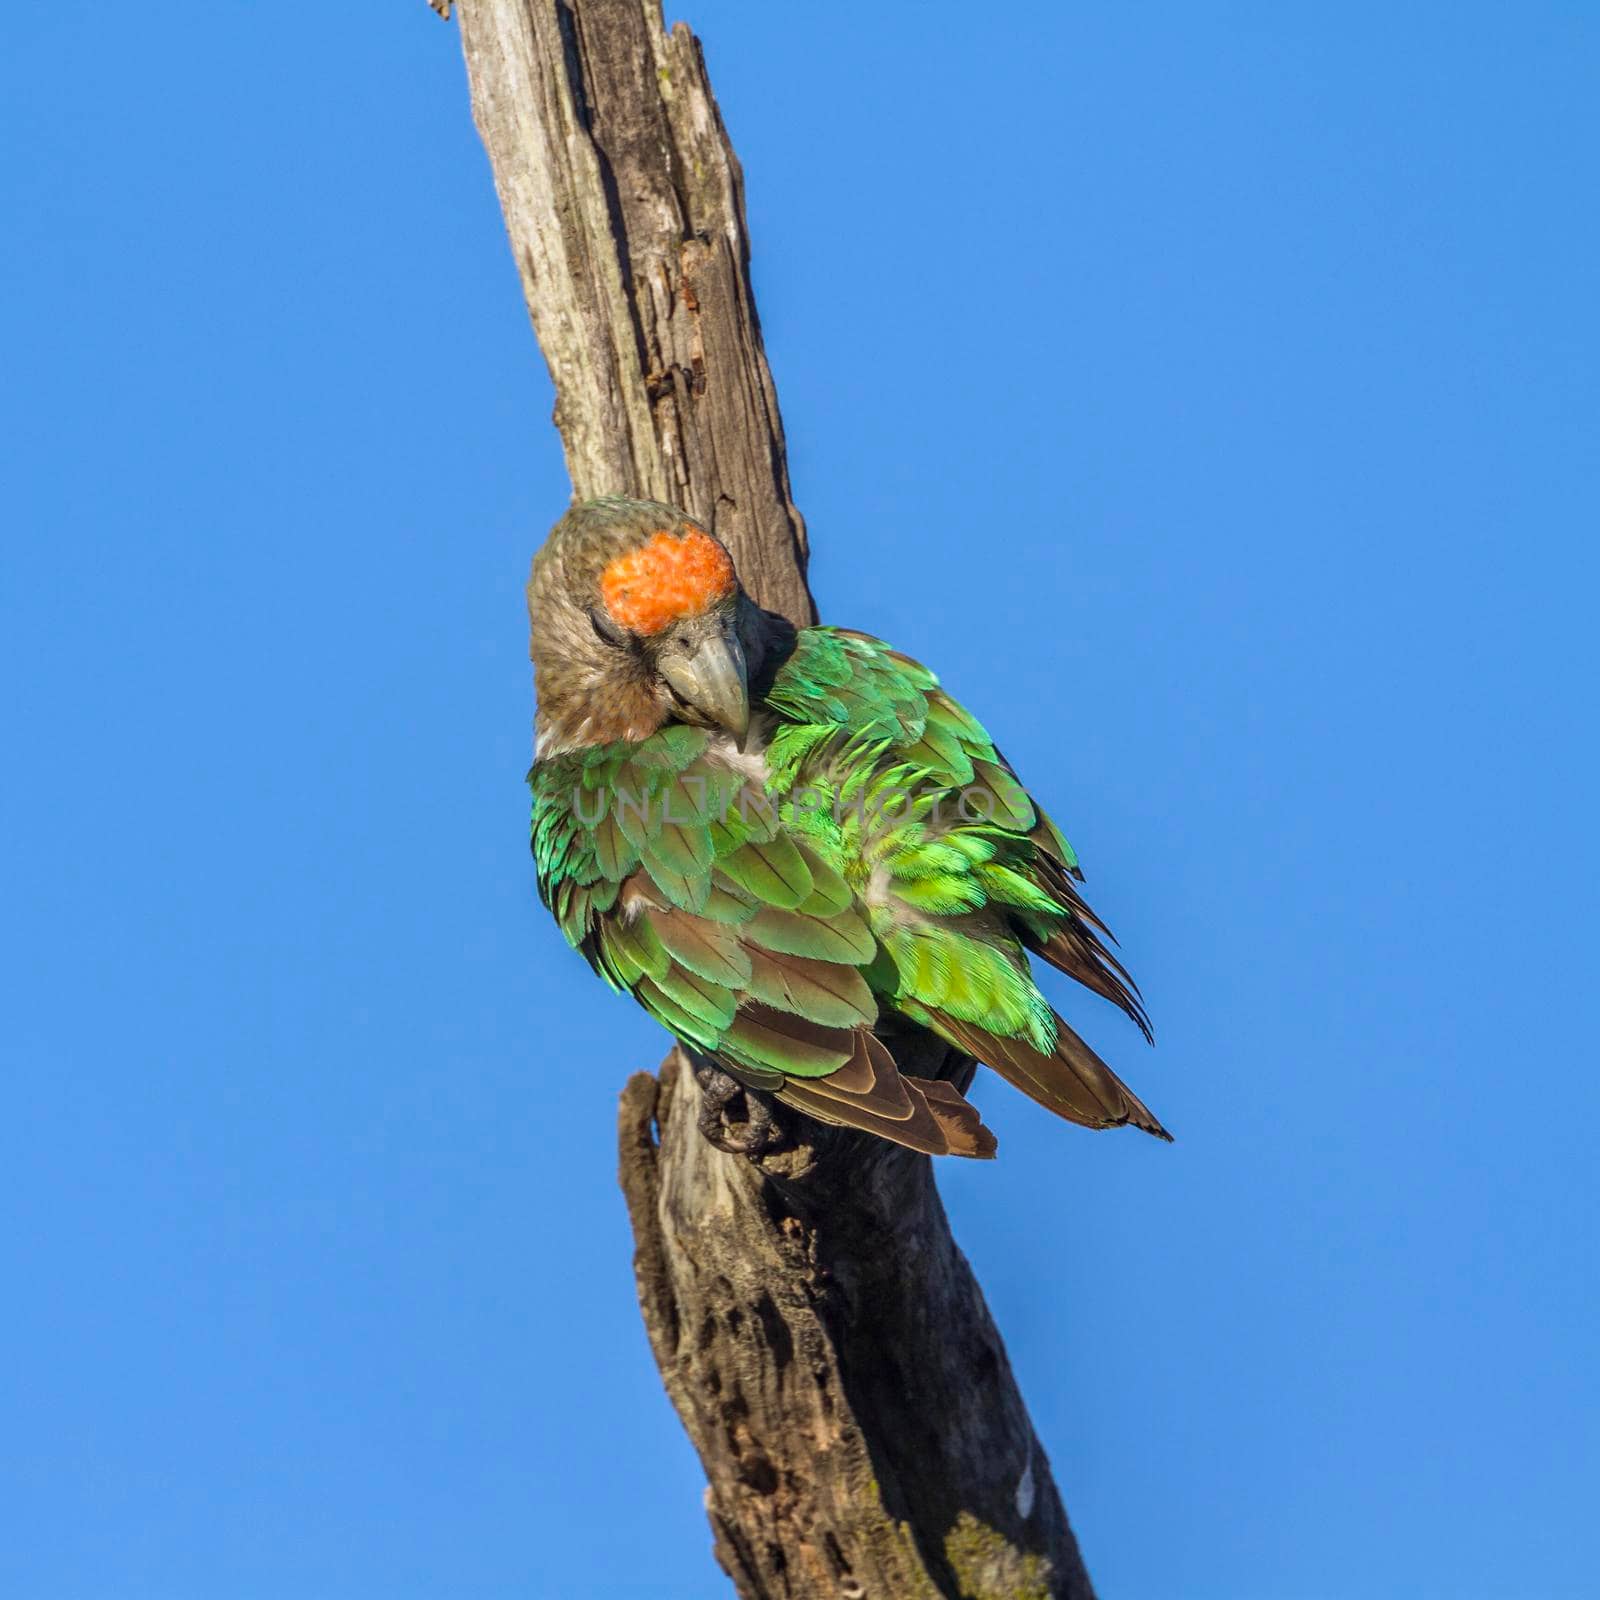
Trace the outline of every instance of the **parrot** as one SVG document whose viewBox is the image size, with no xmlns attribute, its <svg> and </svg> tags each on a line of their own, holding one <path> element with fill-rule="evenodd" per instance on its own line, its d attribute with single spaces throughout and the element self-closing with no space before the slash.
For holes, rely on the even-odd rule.
<svg viewBox="0 0 1600 1600">
<path fill-rule="evenodd" d="M 1113 1003 L 1153 1042 L 1145 1004 L 1081 891 L 1078 857 L 976 720 L 922 664 L 869 634 L 831 625 L 796 628 L 744 592 L 728 548 L 699 522 L 663 502 L 611 497 L 578 502 L 560 518 L 533 560 L 528 596 L 536 704 L 530 840 L 539 894 L 566 940 L 612 988 L 629 994 L 699 1062 L 799 1113 L 929 1155 L 992 1158 L 998 1142 L 962 1089 L 979 1062 L 1067 1121 L 1092 1129 L 1131 1126 L 1170 1141 L 1161 1123 L 1054 1009 L 1036 982 L 1035 957 Z M 919 1075 L 919 1041 L 960 1069 Z"/>
</svg>

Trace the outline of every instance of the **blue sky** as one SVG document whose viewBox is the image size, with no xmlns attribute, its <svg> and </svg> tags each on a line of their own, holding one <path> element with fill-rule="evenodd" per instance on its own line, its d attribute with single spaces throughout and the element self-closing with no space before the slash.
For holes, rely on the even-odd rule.
<svg viewBox="0 0 1600 1600">
<path fill-rule="evenodd" d="M 927 658 L 983 718 L 1071 835 L 1157 1019 L 1158 1050 L 1090 998 L 1058 997 L 1179 1136 L 1176 1146 L 1064 1128 L 993 1080 L 980 1093 L 1003 1159 L 940 1172 L 958 1235 L 982 1277 L 1100 1588 L 1118 1600 L 1568 1596 L 1594 1583 L 1596 1448 L 1596 645 L 1600 324 L 1600 19 L 1585 5 L 1019 5 L 980 25 L 968 6 L 688 4 L 747 173 L 758 291 L 824 612 Z M 717 1594 L 695 1462 L 660 1391 L 636 1317 L 612 1146 L 616 1089 L 663 1048 L 651 1023 L 591 980 L 537 907 L 525 845 L 530 699 L 520 587 L 530 553 L 567 498 L 548 392 L 467 110 L 457 37 L 417 0 L 159 9 L 65 2 L 15 9 L 1 62 L 0 262 L 0 739 L 0 957 L 9 1004 L 0 1051 L 1 1591 L 33 1600 L 696 1599 Z"/>
</svg>

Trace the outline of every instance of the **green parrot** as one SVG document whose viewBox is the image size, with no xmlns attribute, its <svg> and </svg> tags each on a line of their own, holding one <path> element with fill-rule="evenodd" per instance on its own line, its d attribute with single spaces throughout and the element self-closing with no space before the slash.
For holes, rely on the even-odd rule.
<svg viewBox="0 0 1600 1600">
<path fill-rule="evenodd" d="M 567 940 L 611 986 L 629 993 L 697 1059 L 803 1113 L 931 1154 L 992 1157 L 997 1141 L 958 1086 L 981 1061 L 1057 1115 L 1090 1128 L 1132 1125 L 1166 1140 L 1162 1125 L 1053 1009 L 1036 984 L 1029 957 L 1035 955 L 1116 1004 L 1150 1037 L 1140 996 L 1075 884 L 1082 876 L 1072 847 L 1023 787 L 980 723 L 920 664 L 871 636 L 831 626 L 797 630 L 744 595 L 726 547 L 681 512 L 661 503 L 610 498 L 575 505 L 557 524 L 536 557 L 528 590 L 537 705 L 531 840 L 540 893 Z M 916 1075 L 919 1043 L 957 1069 Z"/>
</svg>

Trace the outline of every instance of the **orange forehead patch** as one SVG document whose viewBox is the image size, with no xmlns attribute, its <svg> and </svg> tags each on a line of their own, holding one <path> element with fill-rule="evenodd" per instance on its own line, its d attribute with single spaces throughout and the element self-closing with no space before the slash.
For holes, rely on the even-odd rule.
<svg viewBox="0 0 1600 1600">
<path fill-rule="evenodd" d="M 727 552 L 714 540 L 698 529 L 690 529 L 681 539 L 664 530 L 655 532 L 644 545 L 611 561 L 600 575 L 600 593 L 607 611 L 616 622 L 642 635 L 656 634 L 681 617 L 702 612 L 734 591 L 735 573 Z"/>
</svg>

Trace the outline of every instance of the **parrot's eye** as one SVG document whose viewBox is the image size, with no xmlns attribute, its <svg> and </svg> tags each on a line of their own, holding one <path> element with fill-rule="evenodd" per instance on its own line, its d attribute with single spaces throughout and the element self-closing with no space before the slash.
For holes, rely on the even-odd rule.
<svg viewBox="0 0 1600 1600">
<path fill-rule="evenodd" d="M 608 645 L 619 648 L 629 648 L 633 642 L 628 632 L 614 621 L 600 607 L 592 607 L 588 613 L 592 628 L 597 636 Z"/>
</svg>

